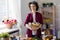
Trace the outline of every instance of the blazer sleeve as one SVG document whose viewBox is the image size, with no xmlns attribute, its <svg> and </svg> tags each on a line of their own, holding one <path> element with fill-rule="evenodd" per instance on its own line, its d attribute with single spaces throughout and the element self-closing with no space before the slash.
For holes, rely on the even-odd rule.
<svg viewBox="0 0 60 40">
<path fill-rule="evenodd" d="M 27 23 L 28 25 L 29 19 L 29 14 L 28 14 L 25 19 L 24 23 L 24 27 Z"/>
<path fill-rule="evenodd" d="M 41 13 L 40 16 L 40 22 L 43 26 L 43 17 Z"/>
</svg>

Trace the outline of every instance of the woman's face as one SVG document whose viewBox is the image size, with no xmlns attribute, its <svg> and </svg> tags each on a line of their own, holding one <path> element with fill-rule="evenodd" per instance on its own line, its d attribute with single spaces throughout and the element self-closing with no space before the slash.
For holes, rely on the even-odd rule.
<svg viewBox="0 0 60 40">
<path fill-rule="evenodd" d="M 36 11 L 36 6 L 33 4 L 31 4 L 30 7 L 32 11 Z"/>
</svg>

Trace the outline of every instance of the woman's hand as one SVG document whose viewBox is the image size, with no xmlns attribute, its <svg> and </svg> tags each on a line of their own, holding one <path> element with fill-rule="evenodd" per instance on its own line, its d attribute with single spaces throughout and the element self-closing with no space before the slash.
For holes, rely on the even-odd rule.
<svg viewBox="0 0 60 40">
<path fill-rule="evenodd" d="M 33 29 L 28 25 L 30 24 L 26 24 L 26 27 L 31 30 Z"/>
</svg>

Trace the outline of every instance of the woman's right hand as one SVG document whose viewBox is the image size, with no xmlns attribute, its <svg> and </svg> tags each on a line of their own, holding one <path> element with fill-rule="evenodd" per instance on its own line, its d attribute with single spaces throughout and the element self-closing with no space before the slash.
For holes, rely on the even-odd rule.
<svg viewBox="0 0 60 40">
<path fill-rule="evenodd" d="M 31 30 L 32 30 L 32 29 L 29 24 L 26 24 L 26 27 Z"/>
</svg>

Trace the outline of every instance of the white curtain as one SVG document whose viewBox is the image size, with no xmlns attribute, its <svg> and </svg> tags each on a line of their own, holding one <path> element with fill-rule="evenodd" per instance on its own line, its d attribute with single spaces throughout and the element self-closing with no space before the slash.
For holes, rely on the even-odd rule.
<svg viewBox="0 0 60 40">
<path fill-rule="evenodd" d="M 8 2 L 8 8 L 9 12 L 8 10 L 9 16 L 9 18 L 12 19 L 17 19 L 19 28 L 21 24 L 21 9 L 20 4 L 21 4 L 20 0 L 7 0 Z"/>
</svg>

